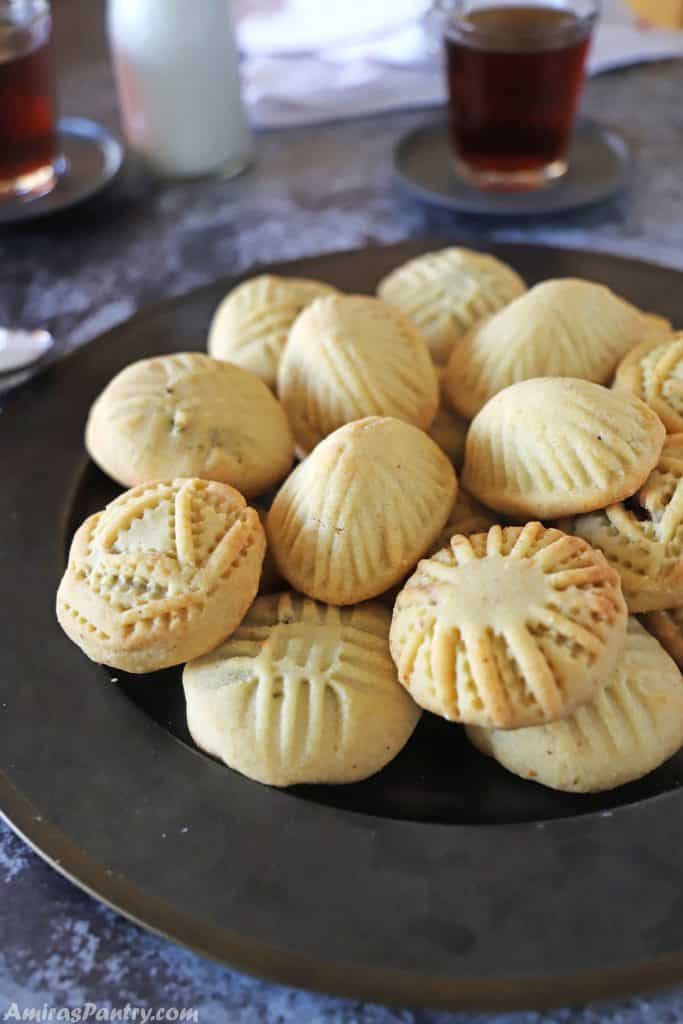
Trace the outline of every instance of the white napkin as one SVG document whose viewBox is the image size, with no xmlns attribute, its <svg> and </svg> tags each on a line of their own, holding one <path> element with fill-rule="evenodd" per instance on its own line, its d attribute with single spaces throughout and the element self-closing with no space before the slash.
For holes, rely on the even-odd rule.
<svg viewBox="0 0 683 1024">
<path fill-rule="evenodd" d="M 429 0 L 339 0 L 332 9 L 318 0 L 236 0 L 239 42 L 243 55 L 243 79 L 245 100 L 252 124 L 258 128 L 275 128 L 318 123 L 390 111 L 441 105 L 447 100 L 439 47 L 426 28 L 423 19 L 430 6 Z M 646 28 L 620 0 L 608 0 L 596 29 L 587 65 L 590 75 L 636 63 L 683 56 L 683 32 Z"/>
</svg>

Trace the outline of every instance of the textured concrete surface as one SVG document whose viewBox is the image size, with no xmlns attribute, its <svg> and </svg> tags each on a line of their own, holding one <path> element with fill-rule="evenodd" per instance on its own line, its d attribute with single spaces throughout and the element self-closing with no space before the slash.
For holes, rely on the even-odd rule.
<svg viewBox="0 0 683 1024">
<path fill-rule="evenodd" d="M 683 180 L 679 171 L 683 154 L 683 61 L 621 71 L 592 81 L 586 93 L 585 110 L 627 134 L 637 148 L 637 170 L 632 193 L 596 208 L 561 217 L 512 224 L 445 214 L 408 200 L 391 183 L 391 150 L 396 139 L 428 115 L 408 114 L 258 137 L 254 167 L 240 179 L 229 183 L 207 181 L 158 187 L 140 179 L 132 167 L 109 194 L 73 213 L 29 226 L 0 232 L 0 323 L 47 324 L 71 345 L 81 344 L 146 304 L 259 263 L 438 232 L 475 244 L 489 239 L 534 241 L 618 252 L 683 267 Z M 0 1016 L 14 1002 L 21 1008 L 95 1003 L 99 1006 L 196 1007 L 202 1024 L 456 1024 L 665 1024 L 683 1021 L 683 994 L 674 993 L 603 1006 L 495 1016 L 436 1013 L 389 1009 L 320 997 L 248 979 L 203 960 L 128 923 L 62 879 L 5 828 L 0 825 Z M 100 0 L 58 0 L 56 5 L 63 111 L 94 116 L 115 128 L 116 112 L 108 66 L 103 53 Z"/>
</svg>

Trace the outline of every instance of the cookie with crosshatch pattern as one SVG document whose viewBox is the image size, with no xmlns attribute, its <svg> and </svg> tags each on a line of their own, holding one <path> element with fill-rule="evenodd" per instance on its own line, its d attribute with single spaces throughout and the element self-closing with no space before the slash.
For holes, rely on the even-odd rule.
<svg viewBox="0 0 683 1024">
<path fill-rule="evenodd" d="M 683 332 L 675 332 L 666 340 L 651 339 L 637 346 L 624 358 L 617 369 L 613 386 L 616 390 L 630 392 L 645 401 L 658 415 L 669 433 L 683 433 Z"/>
<path fill-rule="evenodd" d="M 580 793 L 610 790 L 648 774 L 677 752 L 683 744 L 683 679 L 677 666 L 656 640 L 635 619 L 630 618 L 625 643 L 613 672 L 592 699 L 563 720 L 540 726 L 509 731 L 468 726 L 467 733 L 474 745 L 513 773 L 557 790 Z"/>
<path fill-rule="evenodd" d="M 457 490 L 456 474 L 448 458 L 422 430 L 394 418 L 369 417 L 346 425 L 323 440 L 283 483 L 267 516 L 268 544 L 280 572 L 291 586 L 315 599 L 338 605 L 354 604 L 379 595 L 403 579 L 438 536 L 449 515 Z"/>
<path fill-rule="evenodd" d="M 249 371 L 195 351 L 144 359 L 128 366 L 113 378 L 92 406 L 86 429 L 86 446 L 93 460 L 112 478 L 124 486 L 179 477 L 200 477 L 230 484 L 248 497 L 262 494 L 283 479 L 292 464 L 294 443 L 283 408 L 265 384 Z"/>
<path fill-rule="evenodd" d="M 617 573 L 609 567 L 603 555 L 579 539 L 534 522 L 522 527 L 493 527 L 486 533 L 453 537 L 449 546 L 421 562 L 396 599 L 390 635 L 391 650 L 401 681 L 419 705 L 452 721 L 509 729 L 545 723 L 565 716 L 593 696 L 612 671 L 624 639 L 627 615 Z"/>
<path fill-rule="evenodd" d="M 309 279 L 271 275 L 260 275 L 242 283 L 228 293 L 217 308 L 211 322 L 208 339 L 208 351 L 212 357 L 237 364 L 259 376 L 270 388 L 275 389 L 279 362 L 293 324 L 298 316 L 315 298 L 337 292 L 332 286 Z"/>
<path fill-rule="evenodd" d="M 663 318 L 644 313 L 602 285 L 586 280 L 565 278 L 544 281 L 523 294 L 497 313 L 474 326 L 455 347 L 444 377 L 443 387 L 455 409 L 463 416 L 473 417 L 491 397 L 517 381 L 542 377 L 572 377 L 607 385 L 620 359 L 636 345 L 649 338 L 663 339 L 670 334 L 670 324 Z"/>
<path fill-rule="evenodd" d="M 278 393 L 289 418 L 297 444 L 303 452 L 309 452 L 325 437 L 344 424 L 370 416 L 394 417 L 424 429 L 430 426 L 436 413 L 439 399 L 438 380 L 425 342 L 411 323 L 403 314 L 371 296 L 338 294 L 317 299 L 299 316 L 292 328 L 278 371 Z"/>
<path fill-rule="evenodd" d="M 251 779 L 277 787 L 303 783 L 341 783 L 359 781 L 377 772 L 403 748 L 418 722 L 421 712 L 399 684 L 388 646 L 390 612 L 375 602 L 348 608 L 326 606 L 291 592 L 257 598 L 238 630 L 220 647 L 186 666 L 183 676 L 189 730 L 198 746 Z"/>
<path fill-rule="evenodd" d="M 472 325 L 506 305 L 526 290 L 525 282 L 512 268 L 494 256 L 460 247 L 450 247 L 413 258 L 390 273 L 379 284 L 377 292 L 381 299 L 405 313 L 425 338 L 435 364 L 446 365 L 454 346 Z"/>
<path fill-rule="evenodd" d="M 57 617 L 64 631 L 93 661 L 134 673 L 152 672 L 194 658 L 215 646 L 237 627 L 257 592 L 266 539 L 257 514 L 233 487 L 212 481 L 180 479 L 139 486 L 121 495 L 100 512 L 86 519 L 74 535 L 67 566 L 57 594 Z"/>
<path fill-rule="evenodd" d="M 548 519 L 593 511 L 632 495 L 643 483 L 658 461 L 666 432 L 659 419 L 643 401 L 626 393 L 618 393 L 591 382 L 570 378 L 538 378 L 514 383 L 490 399 L 472 422 L 467 437 L 465 461 L 462 480 L 467 489 L 485 505 L 511 516 Z"/>
<path fill-rule="evenodd" d="M 620 574 L 623 592 L 630 610 L 634 612 L 666 611 L 683 605 L 683 433 L 667 435 L 658 464 L 637 493 L 629 501 L 615 503 L 600 511 L 575 518 L 567 524 L 569 529 L 603 551 L 608 561 Z"/>
</svg>

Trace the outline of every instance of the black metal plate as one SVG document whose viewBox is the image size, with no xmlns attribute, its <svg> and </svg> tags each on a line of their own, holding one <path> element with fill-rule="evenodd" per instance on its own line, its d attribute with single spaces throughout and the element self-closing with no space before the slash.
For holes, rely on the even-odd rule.
<svg viewBox="0 0 683 1024">
<path fill-rule="evenodd" d="M 112 375 L 136 357 L 202 347 L 212 311 L 232 281 L 224 281 L 139 315 L 53 368 L 6 401 L 0 423 L 3 482 L 0 492 L 0 805 L 11 824 L 66 875 L 136 920 L 229 964 L 293 984 L 399 1003 L 505 1007 L 574 1001 L 683 979 L 683 922 L 679 859 L 683 836 L 683 758 L 677 757 L 642 782 L 601 797 L 569 797 L 515 779 L 470 749 L 460 729 L 427 715 L 400 758 L 372 780 L 349 787 L 303 787 L 284 793 L 252 783 L 195 750 L 184 728 L 178 670 L 135 679 L 94 666 L 61 634 L 53 614 L 54 593 L 71 534 L 80 519 L 117 491 L 88 461 L 82 450 L 82 431 L 89 404 Z M 531 282 L 550 276 L 579 275 L 603 282 L 649 309 L 683 322 L 683 274 L 598 254 L 503 245 L 495 249 Z M 445 238 L 301 260 L 270 269 L 321 278 L 347 290 L 370 291 L 382 275 L 409 257 L 447 242 Z"/>
<path fill-rule="evenodd" d="M 505 217 L 556 214 L 605 200 L 627 186 L 632 164 L 630 149 L 623 136 L 588 119 L 578 120 L 569 151 L 569 168 L 565 176 L 540 189 L 525 192 L 507 193 L 480 190 L 458 177 L 452 168 L 446 120 L 442 117 L 410 132 L 398 141 L 394 154 L 395 173 L 401 185 L 415 197 L 426 202 L 462 213 Z"/>
</svg>

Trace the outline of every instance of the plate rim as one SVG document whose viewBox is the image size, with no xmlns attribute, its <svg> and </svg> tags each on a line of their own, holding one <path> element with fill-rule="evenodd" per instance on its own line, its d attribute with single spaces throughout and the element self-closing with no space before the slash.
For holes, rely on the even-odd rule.
<svg viewBox="0 0 683 1024">
<path fill-rule="evenodd" d="M 412 974 L 371 967 L 360 973 L 355 965 L 352 974 L 344 964 L 315 963 L 294 953 L 251 946 L 242 936 L 237 947 L 224 954 L 225 939 L 208 941 L 207 925 L 191 921 L 183 912 L 143 893 L 132 882 L 111 876 L 59 829 L 38 817 L 35 806 L 15 788 L 7 772 L 0 771 L 0 800 L 2 817 L 50 864 L 77 885 L 137 923 L 215 960 L 281 983 L 389 1003 L 467 1009 L 510 1009 L 557 1005 L 581 998 L 599 999 L 677 983 L 683 976 L 683 935 L 680 953 L 657 957 L 623 969 L 583 973 L 540 979 L 450 979 L 447 985 L 441 975 L 430 983 L 426 974 L 417 983 Z M 270 265 L 261 265 L 138 311 L 125 325 L 118 325 L 71 353 L 59 366 L 74 370 L 87 349 L 93 354 L 99 346 L 124 326 L 128 328 L 186 302 L 189 296 L 229 286 L 266 269 L 295 272 L 300 264 L 348 257 L 359 250 L 352 249 Z M 411 247 L 423 251 L 457 241 L 446 234 L 389 245 L 369 246 L 363 250 L 402 251 Z M 658 269 L 658 264 L 594 251 L 570 249 L 573 258 L 598 256 L 634 267 Z M 518 244 L 484 244 L 480 248 L 502 254 L 523 250 L 564 252 L 556 247 Z M 658 800 L 680 804 L 683 793 L 671 792 L 642 803 L 651 806 Z M 136 902 L 150 909 L 136 914 Z M 24 394 L 37 385 L 32 384 L 17 394 Z M 185 928 L 185 936 L 178 934 L 179 927 Z M 350 813 L 334 810 L 335 816 Z M 583 815 L 578 822 L 595 816 Z M 20 399 L 16 416 L 24 403 Z"/>
<path fill-rule="evenodd" d="M 621 193 L 631 185 L 635 158 L 635 146 L 624 133 L 591 117 L 578 116 L 576 130 L 587 130 L 597 132 L 618 161 L 619 170 L 613 183 L 594 196 L 560 204 L 553 203 L 545 208 L 530 209 L 526 208 L 518 209 L 486 206 L 486 193 L 482 191 L 480 201 L 476 200 L 477 193 L 473 189 L 473 200 L 460 199 L 432 190 L 407 174 L 402 166 L 404 152 L 419 137 L 437 129 L 447 131 L 447 117 L 442 113 L 404 132 L 395 143 L 392 152 L 392 167 L 393 177 L 398 186 L 411 196 L 427 204 L 465 216 L 513 219 L 532 216 L 549 217 L 591 207 Z"/>
</svg>

